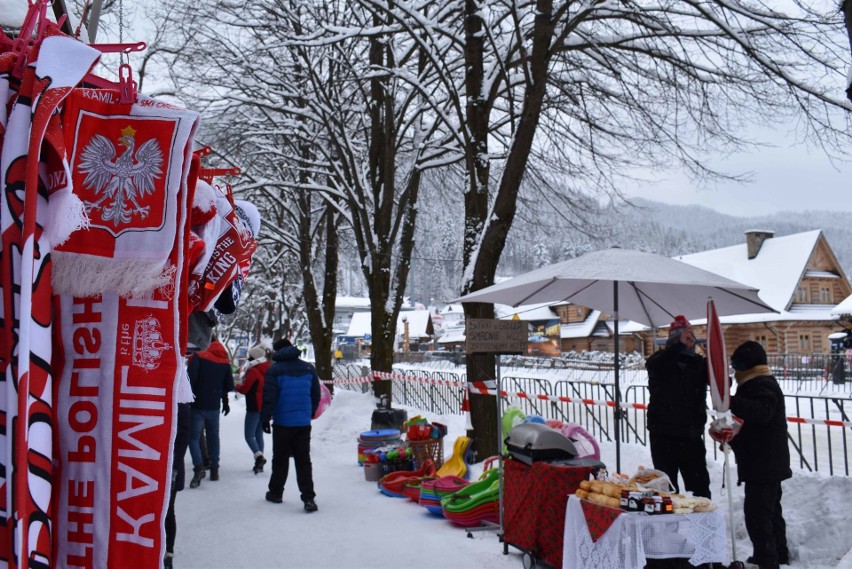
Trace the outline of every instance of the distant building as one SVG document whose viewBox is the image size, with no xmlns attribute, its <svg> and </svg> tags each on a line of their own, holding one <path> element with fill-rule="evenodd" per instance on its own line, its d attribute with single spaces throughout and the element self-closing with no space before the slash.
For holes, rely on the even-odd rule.
<svg viewBox="0 0 852 569">
<path fill-rule="evenodd" d="M 841 328 L 835 308 L 838 303 L 852 294 L 852 287 L 821 230 L 816 230 L 780 237 L 768 230 L 753 230 L 746 232 L 745 242 L 738 245 L 677 257 L 681 261 L 758 289 L 760 298 L 778 313 L 759 313 L 720 317 L 727 346 L 732 350 L 745 340 L 759 341 L 769 353 L 793 354 L 828 353 L 831 347 L 829 336 Z M 575 350 L 612 351 L 613 322 L 597 311 L 571 304 L 562 304 L 555 307 L 563 324 L 562 341 L 564 351 Z M 625 321 L 619 323 L 619 348 L 622 353 L 633 351 L 648 355 L 668 336 L 666 327 L 656 331 L 637 323 Z M 694 319 L 695 333 L 700 338 L 706 337 L 705 319 Z"/>
<path fill-rule="evenodd" d="M 816 230 L 775 238 L 774 232 L 767 230 L 746 231 L 746 242 L 738 245 L 677 257 L 681 261 L 758 289 L 760 298 L 777 312 L 720 317 L 726 345 L 732 349 L 747 339 L 758 341 L 771 353 L 828 353 L 830 349 L 829 335 L 838 331 L 837 315 L 832 313 L 836 305 L 852 294 L 852 287 L 822 231 Z M 703 327 L 699 327 L 696 334 L 704 335 Z"/>
</svg>

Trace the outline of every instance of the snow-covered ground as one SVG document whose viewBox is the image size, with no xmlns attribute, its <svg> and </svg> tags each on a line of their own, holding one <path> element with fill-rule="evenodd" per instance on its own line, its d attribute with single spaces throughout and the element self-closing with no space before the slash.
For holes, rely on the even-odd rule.
<svg viewBox="0 0 852 569">
<path fill-rule="evenodd" d="M 522 567 L 521 553 L 511 547 L 507 556 L 493 532 L 477 532 L 469 539 L 466 532 L 408 500 L 386 497 L 378 491 L 375 483 L 366 482 L 357 461 L 357 438 L 362 431 L 369 430 L 374 403 L 372 396 L 339 390 L 329 410 L 314 423 L 312 446 L 318 513 L 306 514 L 301 507 L 292 467 L 282 505 L 264 501 L 269 469 L 256 477 L 251 471 L 252 455 L 243 439 L 244 398 L 231 403 L 232 412 L 221 420 L 222 455 L 219 482 L 204 480 L 199 488 L 182 490 L 177 499 L 178 532 L 174 565 L 182 569 L 281 568 L 424 568 L 494 569 Z M 852 524 L 848 524 L 852 481 L 849 477 L 831 477 L 794 470 L 794 478 L 783 483 L 783 503 L 794 569 L 852 568 L 852 563 L 840 562 L 852 543 Z M 734 486 L 732 498 L 738 557 L 743 559 L 752 552 L 742 520 L 742 489 Z M 636 445 L 622 446 L 622 471 L 630 472 L 651 462 L 647 449 Z M 455 438 L 465 433 L 465 417 L 425 415 L 428 420 L 446 423 L 450 429 L 444 451 L 450 455 Z M 727 496 L 722 488 L 722 462 L 710 463 L 713 499 L 727 515 Z M 615 465 L 615 446 L 603 444 L 603 462 Z M 266 457 L 271 456 L 271 440 L 267 437 Z M 474 475 L 481 473 L 481 465 L 476 465 Z M 420 412 L 408 409 L 409 418 Z M 187 468 L 192 468 L 187 454 Z"/>
</svg>

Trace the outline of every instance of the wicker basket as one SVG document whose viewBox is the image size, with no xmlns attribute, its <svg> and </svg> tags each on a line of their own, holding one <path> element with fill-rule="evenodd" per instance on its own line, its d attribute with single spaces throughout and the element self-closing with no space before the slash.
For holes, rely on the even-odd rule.
<svg viewBox="0 0 852 569">
<path fill-rule="evenodd" d="M 412 459 L 404 459 L 400 460 L 396 460 L 378 463 L 382 466 L 383 476 L 394 472 L 403 471 L 412 471 L 416 470 L 414 462 Z"/>
<path fill-rule="evenodd" d="M 440 468 L 444 462 L 443 437 L 436 439 L 428 439 L 420 441 L 410 441 L 406 444 L 411 448 L 416 470 L 419 470 L 427 459 L 431 459 L 435 464 L 436 468 Z"/>
</svg>

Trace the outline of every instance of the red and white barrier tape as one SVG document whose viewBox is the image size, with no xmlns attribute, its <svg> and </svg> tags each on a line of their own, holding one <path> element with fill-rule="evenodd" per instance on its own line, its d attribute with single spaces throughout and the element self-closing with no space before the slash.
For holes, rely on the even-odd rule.
<svg viewBox="0 0 852 569">
<path fill-rule="evenodd" d="M 787 421 L 791 423 L 802 424 L 811 424 L 831 426 L 852 427 L 852 422 L 835 420 L 821 419 L 809 419 L 797 417 L 787 417 Z"/>
<path fill-rule="evenodd" d="M 543 394 L 530 394 L 522 392 L 509 393 L 505 391 L 501 391 L 501 397 L 506 398 L 560 402 L 563 403 L 580 403 L 588 405 L 595 405 L 611 407 L 616 407 L 615 401 L 599 400 L 584 398 L 573 398 L 565 396 L 555 396 Z M 481 394 L 496 395 L 496 389 L 490 389 L 480 382 L 474 382 L 470 384 L 469 391 Z M 647 410 L 647 405 L 638 403 L 632 403 L 622 402 L 621 407 L 634 409 Z"/>
<path fill-rule="evenodd" d="M 373 372 L 373 375 L 356 378 L 328 381 L 324 379 L 324 383 L 337 385 L 370 383 L 383 380 L 402 380 L 420 383 L 462 388 L 465 384 L 459 381 L 443 380 L 438 380 L 410 375 L 385 372 Z M 510 393 L 506 391 L 501 391 L 501 397 L 509 399 L 520 399 L 546 401 L 565 403 L 581 403 L 587 405 L 593 405 L 611 407 L 616 407 L 615 401 L 589 399 L 585 398 L 573 398 L 565 396 L 555 396 L 543 394 L 530 394 L 523 392 Z M 810 419 L 798 417 L 787 417 L 788 422 L 798 424 L 810 424 L 852 428 L 852 422 L 826 419 Z M 472 382 L 467 384 L 469 392 L 487 395 L 496 396 L 498 390 L 489 388 L 485 382 Z M 620 407 L 630 409 L 647 410 L 647 404 L 622 402 Z"/>
</svg>

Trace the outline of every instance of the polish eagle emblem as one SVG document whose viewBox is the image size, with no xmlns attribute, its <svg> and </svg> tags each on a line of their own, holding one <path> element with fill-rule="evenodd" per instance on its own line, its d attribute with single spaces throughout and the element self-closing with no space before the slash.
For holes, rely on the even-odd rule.
<svg viewBox="0 0 852 569">
<path fill-rule="evenodd" d="M 137 214 L 142 220 L 149 215 L 150 206 L 142 206 L 138 203 L 139 199 L 151 194 L 155 191 L 154 182 L 163 175 L 163 153 L 156 139 L 147 140 L 136 149 L 136 130 L 129 126 L 121 130 L 118 145 L 124 147 L 124 151 L 117 157 L 117 148 L 107 137 L 99 134 L 94 135 L 82 152 L 79 167 L 80 171 L 86 175 L 82 185 L 93 191 L 99 198 L 95 201 L 84 201 L 88 213 L 99 209 L 101 219 L 105 222 L 112 222 L 115 226 L 130 223 Z"/>
</svg>

